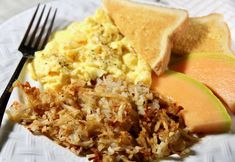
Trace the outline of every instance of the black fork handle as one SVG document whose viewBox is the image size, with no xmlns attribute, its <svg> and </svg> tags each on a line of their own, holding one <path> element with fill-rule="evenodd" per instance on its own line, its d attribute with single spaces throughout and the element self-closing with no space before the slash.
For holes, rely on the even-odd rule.
<svg viewBox="0 0 235 162">
<path fill-rule="evenodd" d="M 1 98 L 0 99 L 0 127 L 2 122 L 2 121 L 6 107 L 9 99 L 12 92 L 11 90 L 12 86 L 12 85 L 17 79 L 18 78 L 21 71 L 27 59 L 27 58 L 23 56 L 20 61 L 15 71 L 7 85 L 7 86 L 2 94 Z"/>
</svg>

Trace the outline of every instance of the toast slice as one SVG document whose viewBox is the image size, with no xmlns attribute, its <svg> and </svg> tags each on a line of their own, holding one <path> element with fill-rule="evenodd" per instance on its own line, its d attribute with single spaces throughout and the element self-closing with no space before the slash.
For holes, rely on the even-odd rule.
<svg viewBox="0 0 235 162">
<path fill-rule="evenodd" d="M 172 51 L 173 53 L 178 55 L 182 55 L 194 52 L 211 52 L 232 54 L 233 52 L 231 48 L 231 38 L 229 29 L 226 23 L 224 22 L 223 17 L 221 14 L 211 14 L 207 16 L 191 18 L 189 20 L 189 24 L 187 28 L 184 33 L 176 33 L 173 44 L 173 48 Z"/>
<path fill-rule="evenodd" d="M 130 41 L 133 47 L 139 55 L 143 56 L 143 57 L 149 64 L 158 76 L 165 71 L 169 62 L 171 52 L 172 44 L 172 37 L 175 32 L 183 33 L 181 32 L 187 25 L 188 15 L 187 11 L 183 10 L 163 7 L 144 4 L 131 1 L 127 0 L 103 0 L 104 5 L 110 16 L 119 29 L 122 34 Z"/>
</svg>

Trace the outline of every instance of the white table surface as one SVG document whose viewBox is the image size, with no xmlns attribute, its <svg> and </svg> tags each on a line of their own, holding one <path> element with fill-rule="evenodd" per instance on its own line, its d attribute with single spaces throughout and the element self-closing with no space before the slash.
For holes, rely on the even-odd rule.
<svg viewBox="0 0 235 162">
<path fill-rule="evenodd" d="M 39 3 L 47 2 L 51 0 L 0 0 L 0 24 L 8 19 L 13 16 L 27 9 L 32 7 L 33 6 L 38 4 Z"/>
<path fill-rule="evenodd" d="M 0 0 L 0 24 L 13 16 L 27 9 L 32 7 L 33 6 L 37 5 L 39 3 L 44 3 L 50 1 L 54 1 L 52 0 Z M 145 0 L 148 1 L 159 1 L 157 0 Z M 67 1 L 65 0 L 56 0 L 59 1 Z M 75 1 L 77 0 L 73 0 Z"/>
</svg>

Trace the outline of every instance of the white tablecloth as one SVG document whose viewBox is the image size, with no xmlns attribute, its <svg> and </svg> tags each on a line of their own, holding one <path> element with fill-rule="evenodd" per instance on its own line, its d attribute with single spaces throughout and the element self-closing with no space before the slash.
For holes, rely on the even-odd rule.
<svg viewBox="0 0 235 162">
<path fill-rule="evenodd" d="M 0 0 L 0 24 L 11 17 L 18 13 L 39 3 L 41 3 L 46 2 L 51 0 Z"/>
</svg>

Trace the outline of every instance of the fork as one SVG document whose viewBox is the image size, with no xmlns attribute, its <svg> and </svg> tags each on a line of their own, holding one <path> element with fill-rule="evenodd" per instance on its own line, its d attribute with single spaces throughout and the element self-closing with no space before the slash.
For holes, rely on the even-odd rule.
<svg viewBox="0 0 235 162">
<path fill-rule="evenodd" d="M 46 33 L 45 31 L 49 17 L 52 9 L 51 6 L 47 13 L 46 17 L 42 25 L 41 30 L 39 28 L 43 15 L 45 11 L 46 5 L 44 5 L 42 10 L 37 21 L 36 22 L 35 18 L 38 12 L 40 5 L 39 3 L 32 17 L 25 34 L 22 40 L 18 49 L 22 54 L 23 55 L 17 67 L 5 89 L 0 99 L 0 127 L 1 125 L 3 116 L 9 99 L 12 91 L 11 88 L 12 88 L 12 84 L 16 81 L 25 63 L 29 58 L 33 58 L 36 51 L 41 50 L 44 48 L 48 40 L 52 30 L 57 11 L 57 9 L 55 9 L 53 16 L 49 24 L 49 26 Z M 30 35 L 30 32 L 34 23 L 36 23 L 36 24 L 33 30 Z"/>
</svg>

